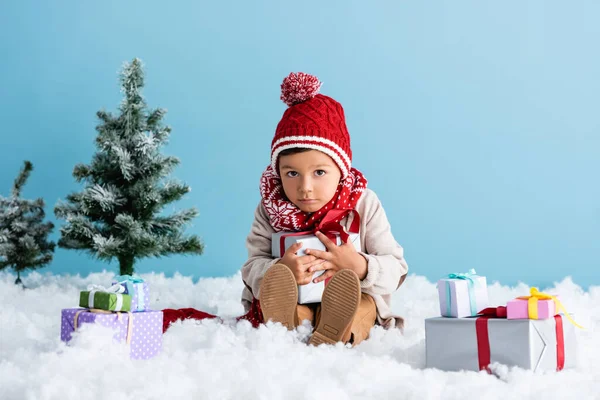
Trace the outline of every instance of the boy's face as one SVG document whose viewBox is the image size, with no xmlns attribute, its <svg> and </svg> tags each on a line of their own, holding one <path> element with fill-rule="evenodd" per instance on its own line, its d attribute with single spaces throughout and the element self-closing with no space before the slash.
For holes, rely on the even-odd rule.
<svg viewBox="0 0 600 400">
<path fill-rule="evenodd" d="M 297 206 L 302 211 L 311 213 L 319 210 L 331 200 L 337 189 L 341 177 L 341 173 L 336 163 L 326 154 L 317 150 L 310 150 L 305 152 L 282 156 L 279 157 L 279 170 L 284 191 L 289 200 Z"/>
</svg>

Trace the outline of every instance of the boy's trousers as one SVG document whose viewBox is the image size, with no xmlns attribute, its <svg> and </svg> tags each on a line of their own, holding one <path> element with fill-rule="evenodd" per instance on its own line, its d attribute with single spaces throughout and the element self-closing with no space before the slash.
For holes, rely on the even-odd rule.
<svg viewBox="0 0 600 400">
<path fill-rule="evenodd" d="M 351 342 L 353 347 L 369 337 L 370 329 L 374 326 L 376 319 L 376 306 L 372 296 L 361 292 L 361 298 L 358 309 L 353 321 L 344 334 L 341 340 L 345 343 Z M 321 314 L 321 306 L 319 302 L 314 304 L 298 304 L 297 309 L 298 325 L 304 320 L 309 320 L 315 328 L 318 325 Z"/>
</svg>

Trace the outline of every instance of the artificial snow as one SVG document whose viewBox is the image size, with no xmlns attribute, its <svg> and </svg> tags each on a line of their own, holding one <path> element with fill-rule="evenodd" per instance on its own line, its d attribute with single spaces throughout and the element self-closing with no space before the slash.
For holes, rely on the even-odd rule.
<svg viewBox="0 0 600 400">
<path fill-rule="evenodd" d="M 406 318 L 406 332 L 373 328 L 370 339 L 353 348 L 338 345 L 315 348 L 306 346 L 311 327 L 306 324 L 293 331 L 288 331 L 279 324 L 270 324 L 254 330 L 248 322 L 235 323 L 232 318 L 243 313 L 239 298 L 243 286 L 239 274 L 229 278 L 206 278 L 194 283 L 190 278 L 179 275 L 167 279 L 163 274 L 142 274 L 151 285 L 151 309 L 192 307 L 224 317 L 224 324 L 211 320 L 177 322 L 164 334 L 162 354 L 150 360 L 130 360 L 126 345 L 112 343 L 112 333 L 105 328 L 88 324 L 82 327 L 68 346 L 60 341 L 61 309 L 78 306 L 79 291 L 91 284 L 109 285 L 115 274 L 105 272 L 91 274 L 86 277 L 31 274 L 24 279 L 27 289 L 14 285 L 15 275 L 0 272 L 0 399 L 194 399 L 388 399 L 565 399 L 600 399 L 600 338 L 597 331 L 600 320 L 600 287 L 592 285 L 587 292 L 567 278 L 544 291 L 560 294 L 561 300 L 585 330 L 578 330 L 579 366 L 574 370 L 540 373 L 498 365 L 493 366 L 494 376 L 483 372 L 445 372 L 425 368 L 424 318 L 439 315 L 438 295 L 435 284 L 412 274 L 393 298 L 392 310 Z M 499 305 L 516 296 L 528 294 L 528 287 L 522 283 L 513 289 L 496 283 L 489 286 L 490 304 Z"/>
</svg>

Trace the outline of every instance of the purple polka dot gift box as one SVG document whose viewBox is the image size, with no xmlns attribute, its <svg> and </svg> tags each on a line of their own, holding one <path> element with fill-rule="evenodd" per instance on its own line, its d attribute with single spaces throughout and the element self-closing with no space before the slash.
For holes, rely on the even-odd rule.
<svg viewBox="0 0 600 400">
<path fill-rule="evenodd" d="M 130 312 L 108 312 L 100 310 L 92 310 L 81 308 L 62 309 L 61 334 L 61 340 L 65 342 L 69 342 L 74 331 L 84 323 L 96 323 L 115 329 L 114 339 L 119 342 L 126 342 L 130 347 L 130 355 L 132 359 L 149 359 L 159 354 L 162 347 L 162 335 L 163 315 L 162 311 L 149 311 L 132 313 Z"/>
<path fill-rule="evenodd" d="M 111 285 L 118 284 L 124 287 L 124 294 L 130 295 L 132 297 L 131 306 L 131 311 L 136 312 L 149 310 L 150 296 L 149 284 L 140 277 L 127 275 L 121 275 L 114 278 Z"/>
</svg>

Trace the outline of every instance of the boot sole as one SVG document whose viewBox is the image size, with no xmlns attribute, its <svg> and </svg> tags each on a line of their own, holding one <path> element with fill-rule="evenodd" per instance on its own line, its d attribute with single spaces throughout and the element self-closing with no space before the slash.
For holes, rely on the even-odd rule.
<svg viewBox="0 0 600 400">
<path fill-rule="evenodd" d="M 316 346 L 322 344 L 333 344 L 342 340 L 344 334 L 352 322 L 357 312 L 361 297 L 360 282 L 356 274 L 349 270 L 341 270 L 334 275 L 326 287 L 323 296 L 321 304 L 321 318 L 308 344 Z"/>
<path fill-rule="evenodd" d="M 274 264 L 267 272 L 264 276 L 261 285 L 259 300 L 265 323 L 269 320 L 280 323 L 291 330 L 296 327 L 295 319 L 298 296 L 298 290 L 296 281 L 294 276 L 287 266 L 280 264 Z"/>
</svg>

